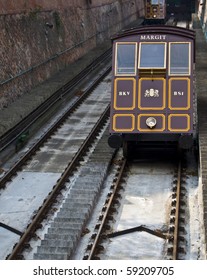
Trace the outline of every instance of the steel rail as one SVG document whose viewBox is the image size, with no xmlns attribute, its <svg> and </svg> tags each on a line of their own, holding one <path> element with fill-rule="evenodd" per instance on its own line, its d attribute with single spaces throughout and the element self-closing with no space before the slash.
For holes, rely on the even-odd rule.
<svg viewBox="0 0 207 280">
<path fill-rule="evenodd" d="M 178 166 L 178 171 L 176 191 L 176 202 L 175 217 L 175 221 L 173 237 L 173 251 L 172 256 L 173 260 L 177 260 L 178 259 L 178 255 L 179 231 L 179 227 L 180 209 L 180 202 L 181 184 L 181 161 L 180 159 Z"/>
<path fill-rule="evenodd" d="M 104 226 L 113 200 L 119 186 L 122 178 L 123 172 L 125 168 L 127 160 L 125 159 L 123 159 L 121 165 L 118 170 L 119 174 L 116 180 L 112 186 L 112 192 L 107 196 L 111 195 L 110 196 L 105 204 L 108 204 L 102 208 L 104 208 L 104 213 L 102 217 L 101 223 L 96 234 L 94 241 L 91 248 L 90 247 L 90 252 L 86 257 L 85 255 L 84 260 L 92 260 L 95 254 L 96 248 L 101 236 L 102 230 Z"/>
</svg>

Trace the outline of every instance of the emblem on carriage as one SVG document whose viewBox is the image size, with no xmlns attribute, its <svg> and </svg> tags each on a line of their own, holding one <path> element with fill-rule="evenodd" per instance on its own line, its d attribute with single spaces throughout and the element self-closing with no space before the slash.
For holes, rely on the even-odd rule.
<svg viewBox="0 0 207 280">
<path fill-rule="evenodd" d="M 144 94 L 144 97 L 159 97 L 159 90 L 155 89 L 148 89 L 150 90 L 146 90 Z"/>
</svg>

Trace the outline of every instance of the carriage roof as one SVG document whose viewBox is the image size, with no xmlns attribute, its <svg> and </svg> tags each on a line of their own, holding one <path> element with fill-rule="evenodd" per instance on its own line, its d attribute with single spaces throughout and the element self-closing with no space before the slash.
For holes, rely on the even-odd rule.
<svg viewBox="0 0 207 280">
<path fill-rule="evenodd" d="M 150 26 L 142 26 L 134 28 L 123 30 L 111 37 L 112 41 L 121 38 L 133 35 L 149 34 L 153 34 L 155 33 L 173 35 L 183 37 L 190 39 L 193 39 L 191 40 L 195 41 L 195 31 L 181 27 L 170 26 L 164 25 L 154 25 Z"/>
</svg>

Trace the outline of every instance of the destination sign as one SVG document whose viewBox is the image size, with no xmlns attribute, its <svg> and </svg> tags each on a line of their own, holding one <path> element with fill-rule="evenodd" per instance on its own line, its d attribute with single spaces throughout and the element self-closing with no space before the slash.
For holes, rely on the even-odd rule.
<svg viewBox="0 0 207 280">
<path fill-rule="evenodd" d="M 163 40 L 161 41 L 166 40 L 167 36 L 165 35 L 140 35 L 140 40 L 151 40 L 149 41 L 155 40 L 153 41 L 159 40 Z"/>
</svg>

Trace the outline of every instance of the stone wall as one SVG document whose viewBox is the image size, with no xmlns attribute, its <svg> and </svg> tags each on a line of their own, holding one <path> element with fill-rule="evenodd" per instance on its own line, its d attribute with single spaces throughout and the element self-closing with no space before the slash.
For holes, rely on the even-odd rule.
<svg viewBox="0 0 207 280">
<path fill-rule="evenodd" d="M 206 38 L 207 38 L 207 9 L 206 0 L 197 0 L 197 6 L 198 16 L 200 20 L 203 31 Z"/>
<path fill-rule="evenodd" d="M 34 87 L 41 83 L 59 71 L 63 70 L 69 63 L 73 62 L 95 47 L 107 41 L 111 35 L 139 17 L 143 17 L 144 9 L 143 0 L 72 0 L 68 1 L 60 0 L 0 0 L 0 24 L 1 28 L 0 37 L 0 80 L 1 84 L 0 99 L 0 109 L 8 106 L 14 100 L 23 94 L 28 92 Z"/>
</svg>

